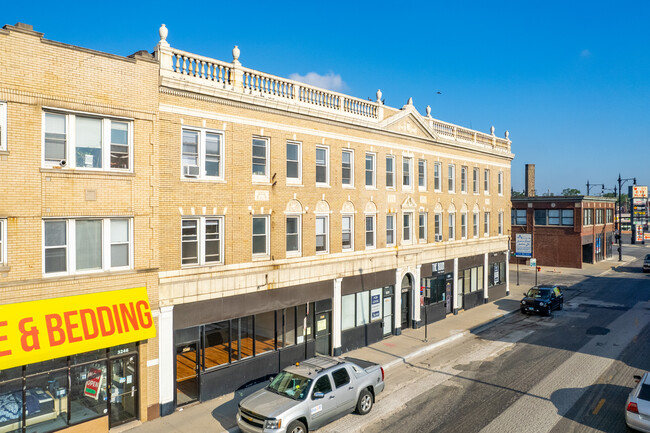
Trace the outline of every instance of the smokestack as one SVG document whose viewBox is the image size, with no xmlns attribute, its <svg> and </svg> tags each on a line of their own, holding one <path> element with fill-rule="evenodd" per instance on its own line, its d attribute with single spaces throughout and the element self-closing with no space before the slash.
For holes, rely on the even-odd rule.
<svg viewBox="0 0 650 433">
<path fill-rule="evenodd" d="M 525 164 L 525 192 L 527 197 L 535 197 L 535 164 Z"/>
</svg>

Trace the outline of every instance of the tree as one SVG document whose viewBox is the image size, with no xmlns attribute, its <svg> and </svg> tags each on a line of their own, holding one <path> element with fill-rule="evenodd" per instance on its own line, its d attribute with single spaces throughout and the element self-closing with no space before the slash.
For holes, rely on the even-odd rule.
<svg viewBox="0 0 650 433">
<path fill-rule="evenodd" d="M 581 195 L 581 194 L 580 190 L 573 188 L 565 188 L 564 190 L 563 188 L 562 195 L 565 196 L 577 196 Z"/>
<path fill-rule="evenodd" d="M 525 197 L 525 196 L 524 192 L 517 191 L 513 190 L 511 190 L 511 196 L 512 198 L 516 198 Z"/>
</svg>

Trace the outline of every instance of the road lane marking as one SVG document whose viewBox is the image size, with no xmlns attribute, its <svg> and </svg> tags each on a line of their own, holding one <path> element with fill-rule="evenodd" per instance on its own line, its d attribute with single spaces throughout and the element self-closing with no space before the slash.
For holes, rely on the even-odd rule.
<svg viewBox="0 0 650 433">
<path fill-rule="evenodd" d="M 604 398 L 600 400 L 593 412 L 593 415 L 597 415 L 600 410 L 604 404 L 606 400 Z"/>
</svg>

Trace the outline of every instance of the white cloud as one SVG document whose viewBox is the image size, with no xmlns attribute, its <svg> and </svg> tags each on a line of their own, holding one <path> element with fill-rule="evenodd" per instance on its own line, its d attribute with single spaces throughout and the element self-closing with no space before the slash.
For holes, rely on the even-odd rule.
<svg viewBox="0 0 650 433">
<path fill-rule="evenodd" d="M 310 72 L 305 75 L 301 75 L 297 73 L 293 73 L 289 75 L 290 80 L 298 81 L 310 85 L 334 91 L 342 91 L 348 88 L 347 86 L 339 74 L 335 74 L 332 72 L 322 75 L 315 72 Z"/>
<path fill-rule="evenodd" d="M 583 49 L 580 53 L 580 57 L 586 58 L 591 56 L 591 53 L 589 49 Z"/>
</svg>

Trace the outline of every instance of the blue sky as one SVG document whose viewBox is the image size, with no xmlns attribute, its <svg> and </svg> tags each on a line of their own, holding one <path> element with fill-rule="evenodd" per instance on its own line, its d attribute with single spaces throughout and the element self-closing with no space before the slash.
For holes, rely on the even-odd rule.
<svg viewBox="0 0 650 433">
<path fill-rule="evenodd" d="M 169 30 L 168 40 L 173 47 L 231 62 L 231 49 L 236 43 L 241 50 L 242 65 L 285 77 L 308 76 L 336 90 L 362 98 L 373 97 L 379 87 L 388 106 L 401 107 L 412 96 L 416 107 L 422 114 L 429 103 L 434 118 L 487 132 L 493 124 L 499 137 L 508 129 L 513 142 L 512 183 L 515 190 L 523 190 L 524 164 L 535 163 L 538 194 L 548 191 L 558 194 L 568 186 L 585 192 L 587 180 L 612 188 L 620 171 L 623 177 L 637 177 L 637 184 L 650 184 L 650 1 L 548 1 L 540 2 L 513 1 L 343 2 L 163 2 L 9 2 L 0 9 L 1 24 L 27 23 L 50 39 L 125 56 L 142 49 L 152 51 L 158 40 L 158 27 L 164 22 Z"/>
</svg>

